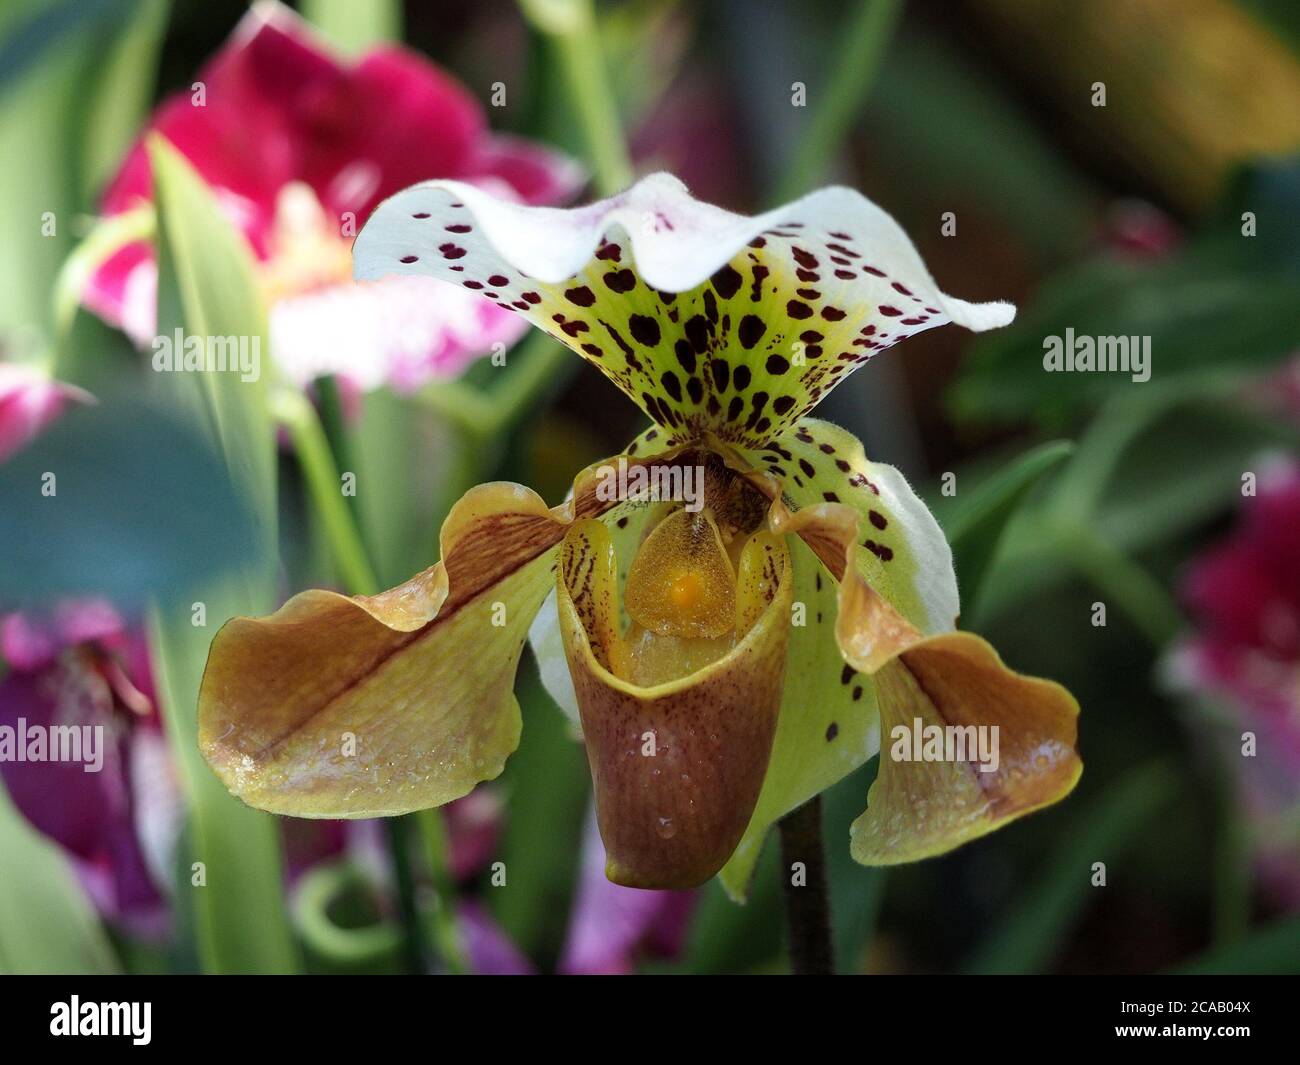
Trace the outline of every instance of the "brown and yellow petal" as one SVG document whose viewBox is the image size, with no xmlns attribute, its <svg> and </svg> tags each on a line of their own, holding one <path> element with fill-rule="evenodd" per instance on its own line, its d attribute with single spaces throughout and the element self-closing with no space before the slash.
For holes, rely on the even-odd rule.
<svg viewBox="0 0 1300 1065">
<path fill-rule="evenodd" d="M 536 610 L 553 586 L 557 547 L 574 520 L 618 514 L 619 503 L 598 497 L 598 465 L 578 475 L 571 500 L 553 509 L 527 487 L 501 482 L 476 486 L 453 507 L 441 531 L 442 561 L 400 586 L 370 598 L 317 590 L 300 593 L 269 617 L 231 619 L 214 638 L 200 694 L 199 739 L 205 757 L 231 792 L 257 808 L 294 816 L 355 818 L 391 815 L 441 804 L 468 793 L 478 782 L 495 777 L 518 742 L 521 724 L 512 686 L 522 646 Z"/>
<path fill-rule="evenodd" d="M 793 585 L 788 554 L 781 540 L 763 531 L 752 536 L 736 566 L 735 626 L 730 638 L 692 635 L 688 624 L 679 634 L 639 634 L 636 624 L 625 639 L 617 631 L 616 563 L 608 531 L 598 522 L 582 522 L 571 528 L 562 548 L 558 603 L 559 623 L 574 684 L 594 784 L 598 822 L 607 852 L 607 876 L 616 883 L 645 888 L 681 888 L 700 884 L 716 873 L 730 856 L 747 825 L 766 772 L 777 722 Z M 644 667 L 657 677 L 671 659 L 679 664 L 680 676 L 644 685 L 628 678 Z M 657 640 L 649 666 L 635 661 L 646 654 L 638 639 Z M 694 559 L 698 544 L 684 544 L 683 554 Z"/>
<path fill-rule="evenodd" d="M 899 864 L 941 854 L 1065 797 L 1078 781 L 1083 768 L 1076 749 L 1078 703 L 1062 685 L 1010 671 L 987 642 L 970 632 L 952 632 L 923 637 L 853 572 L 841 587 L 837 633 L 841 650 L 851 666 L 874 677 L 880 718 L 881 765 L 868 797 L 868 808 L 851 826 L 851 851 L 856 860 L 869 865 Z M 918 749 L 921 737 L 951 737 L 952 747 L 935 758 Z"/>
</svg>

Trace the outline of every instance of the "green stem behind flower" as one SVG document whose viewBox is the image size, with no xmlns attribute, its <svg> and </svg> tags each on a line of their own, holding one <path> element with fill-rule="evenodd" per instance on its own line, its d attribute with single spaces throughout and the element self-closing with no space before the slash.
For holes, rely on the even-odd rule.
<svg viewBox="0 0 1300 1065">
<path fill-rule="evenodd" d="M 380 590 L 357 525 L 344 497 L 338 467 L 314 407 L 304 395 L 296 391 L 284 390 L 275 395 L 274 406 L 276 417 L 288 430 L 303 470 L 315 511 L 325 532 L 332 556 L 345 586 L 351 594 L 373 595 Z"/>
<path fill-rule="evenodd" d="M 779 823 L 782 865 L 781 872 L 785 901 L 791 968 L 794 975 L 830 975 L 833 971 L 833 955 L 822 819 L 822 799 L 818 795 L 784 817 Z M 796 864 L 803 866 L 800 875 L 796 875 Z"/>
<path fill-rule="evenodd" d="M 806 193 L 818 182 L 837 153 L 847 132 L 857 115 L 877 74 L 881 60 L 901 14 L 902 0 L 859 0 L 856 15 L 844 31 L 834 68 L 791 162 L 775 190 L 774 201 L 784 203 Z"/>
<path fill-rule="evenodd" d="M 603 196 L 611 195 L 627 187 L 632 181 L 633 171 L 618 114 L 616 99 L 610 88 L 593 5 L 589 0 L 520 0 L 521 9 L 530 22 L 553 42 L 563 71 L 571 102 L 581 127 L 597 190 Z"/>
</svg>

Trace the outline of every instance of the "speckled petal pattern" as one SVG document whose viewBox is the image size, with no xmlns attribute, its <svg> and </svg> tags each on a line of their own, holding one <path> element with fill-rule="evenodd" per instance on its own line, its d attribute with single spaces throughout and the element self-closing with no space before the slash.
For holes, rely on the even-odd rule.
<svg viewBox="0 0 1300 1065">
<path fill-rule="evenodd" d="M 518 312 L 592 362 L 668 433 L 668 443 L 688 442 L 711 432 L 723 441 L 758 448 L 794 423 L 858 365 L 908 336 L 952 321 L 976 331 L 1005 325 L 1015 314 L 1006 303 L 971 304 L 940 292 L 904 231 L 887 214 L 852 189 L 828 188 L 756 217 L 739 216 L 693 199 L 678 179 L 656 173 L 610 199 L 572 210 L 530 207 L 502 201 L 466 184 L 440 180 L 410 187 L 380 204 L 354 244 L 354 273 L 360 280 L 421 273 L 451 281 Z"/>
</svg>

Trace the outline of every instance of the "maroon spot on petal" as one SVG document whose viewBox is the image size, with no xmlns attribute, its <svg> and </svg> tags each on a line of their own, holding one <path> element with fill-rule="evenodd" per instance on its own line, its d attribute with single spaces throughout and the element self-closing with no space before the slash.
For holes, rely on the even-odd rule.
<svg viewBox="0 0 1300 1065">
<path fill-rule="evenodd" d="M 815 477 L 815 469 L 808 460 L 801 458 L 798 461 L 799 466 L 805 475 L 810 478 Z"/>
<path fill-rule="evenodd" d="M 807 304 L 797 300 L 792 299 L 787 302 L 786 309 L 790 317 L 797 319 L 805 319 L 812 316 L 812 310 Z"/>
<path fill-rule="evenodd" d="M 464 287 L 473 290 L 479 290 L 484 287 L 482 283 L 475 280 L 466 280 L 462 282 Z"/>
<path fill-rule="evenodd" d="M 724 299 L 732 299 L 740 289 L 743 280 L 738 271 L 728 264 L 722 267 L 712 275 L 711 282 L 718 295 Z"/>
<path fill-rule="evenodd" d="M 899 282 L 895 281 L 892 284 L 893 289 L 903 295 L 907 296 L 911 296 L 914 294 L 910 290 Z"/>
<path fill-rule="evenodd" d="M 796 276 L 800 281 L 809 282 L 816 282 L 820 280 L 820 274 L 814 270 L 796 269 Z"/>
<path fill-rule="evenodd" d="M 652 317 L 639 314 L 634 314 L 629 317 L 628 325 L 629 331 L 635 340 L 646 346 L 654 346 L 659 343 L 661 334 L 658 322 Z"/>
<path fill-rule="evenodd" d="M 880 305 L 878 309 L 880 314 L 891 317 L 900 317 L 903 313 L 901 310 L 891 305 Z"/>
<path fill-rule="evenodd" d="M 876 528 L 882 530 L 886 528 L 888 523 L 885 517 L 876 510 L 870 509 L 868 515 L 869 519 L 872 525 Z"/>
<path fill-rule="evenodd" d="M 594 256 L 600 260 L 617 262 L 621 261 L 621 248 L 616 243 L 607 243 L 599 247 Z"/>
<path fill-rule="evenodd" d="M 610 290 L 619 293 L 625 293 L 632 290 L 636 283 L 636 277 L 633 271 L 629 269 L 618 270 L 603 275 L 603 282 Z"/>
<path fill-rule="evenodd" d="M 566 290 L 564 294 L 566 299 L 570 302 L 581 307 L 591 307 L 596 301 L 596 297 L 589 287 L 585 286 L 579 286 Z"/>
<path fill-rule="evenodd" d="M 402 256 L 399 261 L 404 264 L 409 264 L 418 262 L 418 256 L 412 255 Z"/>
<path fill-rule="evenodd" d="M 421 220 L 430 218 L 431 217 L 430 213 L 426 212 L 417 212 L 412 214 L 411 218 Z"/>
<path fill-rule="evenodd" d="M 522 297 L 528 304 L 536 305 L 543 301 L 539 293 L 533 291 L 529 291 L 522 293 Z"/>
<path fill-rule="evenodd" d="M 767 242 L 765 238 L 759 235 L 749 242 L 748 246 L 752 248 L 759 249 L 765 247 Z"/>
<path fill-rule="evenodd" d="M 674 344 L 674 350 L 680 365 L 688 374 L 694 373 L 696 366 L 696 355 L 690 343 L 684 339 L 678 339 Z"/>
<path fill-rule="evenodd" d="M 460 234 L 471 232 L 472 228 L 469 224 L 450 224 L 445 227 L 445 231 L 453 233 Z"/>
<path fill-rule="evenodd" d="M 846 312 L 835 307 L 827 305 L 822 307 L 820 313 L 822 318 L 828 321 L 840 321 L 846 317 Z"/>
<path fill-rule="evenodd" d="M 862 268 L 864 272 L 880 278 L 886 278 L 887 276 L 883 271 L 868 265 L 864 265 Z"/>
<path fill-rule="evenodd" d="M 675 374 L 671 371 L 666 371 L 661 376 L 660 381 L 663 388 L 675 402 L 680 402 L 682 397 L 682 392 L 679 380 Z"/>
<path fill-rule="evenodd" d="M 796 290 L 798 295 L 805 299 L 812 300 L 816 300 L 821 298 L 821 294 L 819 290 L 811 288 L 801 288 Z"/>
<path fill-rule="evenodd" d="M 787 372 L 790 366 L 789 361 L 784 357 L 778 354 L 774 354 L 769 356 L 766 362 L 766 368 L 769 373 L 775 375 L 781 375 Z"/>
<path fill-rule="evenodd" d="M 489 276 L 488 283 L 496 287 L 506 287 L 509 283 L 509 279 L 503 275 L 499 274 Z"/>
<path fill-rule="evenodd" d="M 825 246 L 830 250 L 852 258 L 860 258 L 861 256 L 856 252 L 840 244 L 833 243 L 829 243 Z"/>
<path fill-rule="evenodd" d="M 742 364 L 736 367 L 732 375 L 732 382 L 735 388 L 738 392 L 742 392 L 746 390 L 751 382 L 752 376 L 751 369 L 747 366 Z"/>
<path fill-rule="evenodd" d="M 858 276 L 851 271 L 843 269 L 838 269 L 834 271 L 834 276 L 843 280 L 854 280 Z"/>
<path fill-rule="evenodd" d="M 766 331 L 766 323 L 756 315 L 747 314 L 740 320 L 737 330 L 737 335 L 743 347 L 747 350 L 752 349 L 761 339 Z"/>
<path fill-rule="evenodd" d="M 839 729 L 837 722 L 831 722 L 826 729 L 825 736 L 827 742 L 831 742 L 837 737 Z"/>
<path fill-rule="evenodd" d="M 709 364 L 709 368 L 715 391 L 722 392 L 727 389 L 730 375 L 730 364 L 723 359 L 712 359 Z"/>
<path fill-rule="evenodd" d="M 784 415 L 790 411 L 794 406 L 796 401 L 793 396 L 785 395 L 777 398 L 773 403 L 773 409 L 776 414 L 780 415 Z"/>
<path fill-rule="evenodd" d="M 792 248 L 792 254 L 798 264 L 807 269 L 815 269 L 818 265 L 818 259 L 813 255 L 804 249 L 796 247 Z"/>
<path fill-rule="evenodd" d="M 439 245 L 439 250 L 445 259 L 452 260 L 458 259 L 463 257 L 467 254 L 466 249 L 450 242 Z"/>
<path fill-rule="evenodd" d="M 751 298 L 752 302 L 759 302 L 762 294 L 762 284 L 770 272 L 767 267 L 760 264 L 754 266 L 752 272 L 753 278 L 751 286 Z"/>
</svg>

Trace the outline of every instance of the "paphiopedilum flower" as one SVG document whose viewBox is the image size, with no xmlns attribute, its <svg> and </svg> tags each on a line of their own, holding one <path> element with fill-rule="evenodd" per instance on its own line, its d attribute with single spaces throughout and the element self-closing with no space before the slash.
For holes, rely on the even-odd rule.
<svg viewBox="0 0 1300 1065">
<path fill-rule="evenodd" d="M 856 438 L 807 414 L 851 370 L 908 335 L 949 322 L 984 330 L 1011 320 L 1008 304 L 970 304 L 941 293 L 898 224 L 854 191 L 832 187 L 758 217 L 742 217 L 694 200 L 674 177 L 656 174 L 616 197 L 572 211 L 522 207 L 458 182 L 430 182 L 402 191 L 379 207 L 353 249 L 359 278 L 428 274 L 483 294 L 542 328 L 600 369 L 655 423 L 619 456 L 577 474 L 569 500 L 553 508 L 520 484 L 480 484 L 454 505 L 441 531 L 442 560 L 399 587 L 369 598 L 305 591 L 269 617 L 232 619 L 214 639 L 200 700 L 200 745 L 228 788 L 254 806 L 298 816 L 378 816 L 445 803 L 498 773 L 521 735 L 512 677 L 535 616 L 554 591 L 555 626 L 539 625 L 534 641 L 553 690 L 571 689 L 586 744 L 610 879 L 630 886 L 669 888 L 700 884 L 728 863 L 723 881 L 742 893 L 768 827 L 875 754 L 896 725 L 996 727 L 1001 760 L 984 773 L 968 758 L 944 762 L 885 757 L 850 843 L 857 860 L 881 865 L 934 856 L 1064 796 L 1078 779 L 1075 700 L 1059 685 L 1013 673 L 978 635 L 954 631 L 959 606 L 951 552 L 936 521 L 894 468 L 868 460 Z M 703 472 L 698 507 L 611 491 L 663 471 Z M 561 648 L 567 666 L 558 684 L 553 660 Z"/>
<path fill-rule="evenodd" d="M 190 87 L 161 103 L 147 130 L 166 136 L 212 186 L 225 212 L 251 242 L 270 309 L 271 352 L 283 376 L 302 386 L 321 374 L 339 373 L 366 390 L 386 384 L 404 390 L 459 372 L 470 359 L 517 339 L 522 328 L 511 316 L 471 292 L 436 285 L 424 278 L 393 279 L 359 286 L 352 284 L 349 249 L 353 237 L 378 202 L 412 182 L 437 177 L 457 177 L 526 203 L 559 203 L 575 193 L 583 177 L 574 162 L 530 141 L 490 132 L 483 108 L 469 91 L 422 57 L 399 47 L 377 47 L 351 62 L 337 58 L 289 8 L 266 2 L 256 4 Z M 157 270 L 152 248 L 141 241 L 121 250 L 93 275 L 84 295 L 88 306 L 144 345 L 154 336 Z M 115 215 L 152 199 L 152 175 L 143 137 L 133 148 L 103 197 L 103 214 Z"/>
</svg>

